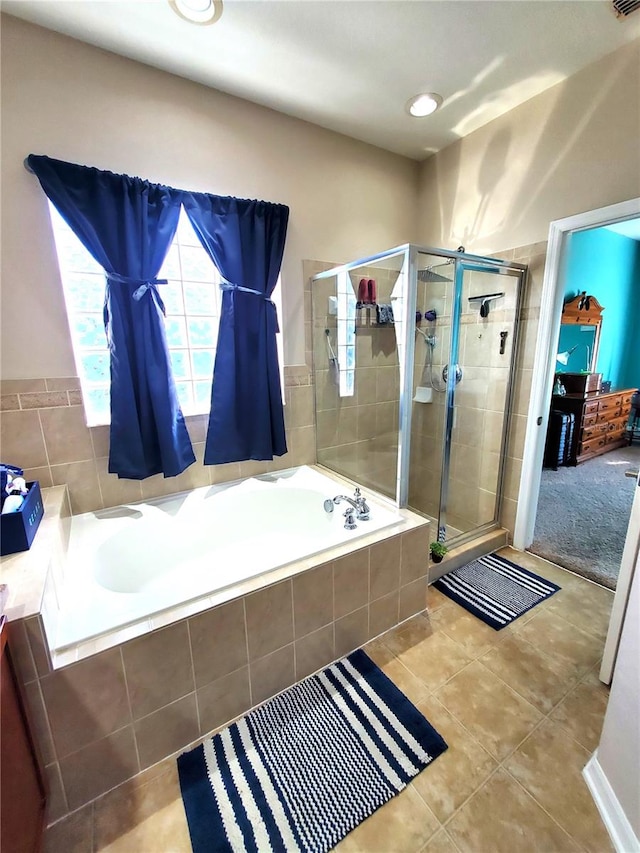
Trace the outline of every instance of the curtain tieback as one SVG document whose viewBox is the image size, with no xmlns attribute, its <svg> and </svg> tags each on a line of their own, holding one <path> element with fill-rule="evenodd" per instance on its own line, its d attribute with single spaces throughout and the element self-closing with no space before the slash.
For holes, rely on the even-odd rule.
<svg viewBox="0 0 640 853">
<path fill-rule="evenodd" d="M 155 278 L 141 279 L 134 278 L 114 273 L 107 273 L 107 279 L 115 283 L 129 285 L 133 286 L 138 285 L 131 295 L 137 303 L 147 291 L 151 291 L 153 297 L 157 305 L 166 317 L 166 311 L 164 303 L 157 289 L 157 285 L 163 285 L 168 284 L 168 280 Z"/>
<path fill-rule="evenodd" d="M 279 327 L 277 317 L 277 309 L 274 301 L 269 298 L 266 294 L 260 291 L 235 284 L 224 280 L 220 285 L 221 290 L 226 291 L 239 291 L 259 296 L 273 307 L 275 318 L 275 331 L 279 333 Z"/>
<path fill-rule="evenodd" d="M 107 278 L 116 283 L 130 285 L 134 286 L 138 285 L 132 296 L 134 300 L 139 301 L 147 290 L 155 289 L 156 285 L 168 284 L 168 280 L 155 278 L 142 279 L 134 278 L 114 273 L 107 273 Z"/>
</svg>

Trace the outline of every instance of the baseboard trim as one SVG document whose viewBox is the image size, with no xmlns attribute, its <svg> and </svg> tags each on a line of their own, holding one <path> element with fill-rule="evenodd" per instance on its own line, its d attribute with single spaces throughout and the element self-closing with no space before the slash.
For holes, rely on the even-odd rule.
<svg viewBox="0 0 640 853">
<path fill-rule="evenodd" d="M 599 764 L 596 751 L 583 770 L 583 775 L 617 853 L 640 853 L 640 841 L 636 836 L 604 772 Z"/>
</svg>

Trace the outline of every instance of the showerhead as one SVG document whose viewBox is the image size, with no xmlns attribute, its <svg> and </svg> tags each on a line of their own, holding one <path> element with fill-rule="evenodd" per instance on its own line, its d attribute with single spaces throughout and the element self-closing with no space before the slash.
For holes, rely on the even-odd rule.
<svg viewBox="0 0 640 853">
<path fill-rule="evenodd" d="M 454 259 L 450 259 L 442 263 L 432 265 L 424 269 L 418 270 L 417 275 L 418 280 L 424 282 L 453 282 L 452 278 L 440 274 L 434 271 L 437 269 L 450 266 L 454 263 Z"/>
</svg>

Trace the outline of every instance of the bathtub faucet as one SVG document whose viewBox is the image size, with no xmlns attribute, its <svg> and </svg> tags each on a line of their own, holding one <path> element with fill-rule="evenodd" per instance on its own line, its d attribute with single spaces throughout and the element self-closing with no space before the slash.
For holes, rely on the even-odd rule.
<svg viewBox="0 0 640 853">
<path fill-rule="evenodd" d="M 369 508 L 365 500 L 361 494 L 359 488 L 357 488 L 353 499 L 344 495 L 337 495 L 333 500 L 336 505 L 342 502 L 346 502 L 350 504 L 356 512 L 356 517 L 360 520 L 369 520 Z"/>
</svg>

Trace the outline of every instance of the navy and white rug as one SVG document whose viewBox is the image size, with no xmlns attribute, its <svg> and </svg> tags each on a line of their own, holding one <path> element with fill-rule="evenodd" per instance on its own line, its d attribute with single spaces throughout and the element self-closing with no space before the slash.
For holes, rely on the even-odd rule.
<svg viewBox="0 0 640 853">
<path fill-rule="evenodd" d="M 361 649 L 288 689 L 178 759 L 180 783 L 194 853 L 216 853 L 220 851 L 313 851 L 319 853 L 330 850 L 350 831 L 400 791 L 448 746 L 423 716 Z"/>
<path fill-rule="evenodd" d="M 561 587 L 495 554 L 490 554 L 473 561 L 462 567 L 446 574 L 433 584 L 436 588 L 477 617 L 497 630 L 502 629 L 523 614 L 557 592 Z"/>
</svg>

